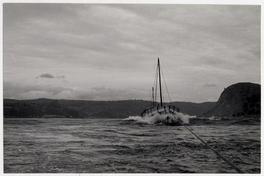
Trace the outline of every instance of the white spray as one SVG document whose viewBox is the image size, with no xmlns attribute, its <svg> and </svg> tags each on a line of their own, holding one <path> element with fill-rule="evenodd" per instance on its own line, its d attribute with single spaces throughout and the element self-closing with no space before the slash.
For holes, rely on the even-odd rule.
<svg viewBox="0 0 264 176">
<path fill-rule="evenodd" d="M 145 117 L 137 116 L 130 116 L 127 118 L 123 120 L 131 120 L 141 123 L 154 124 L 158 122 L 165 122 L 168 115 L 162 114 L 156 114 L 152 116 L 143 116 Z M 180 119 L 184 124 L 188 124 L 189 123 L 189 119 L 194 118 L 196 118 L 196 116 L 192 116 L 178 112 L 176 112 L 176 114 L 172 116 L 173 115 L 169 115 L 172 117 L 170 118 Z"/>
</svg>

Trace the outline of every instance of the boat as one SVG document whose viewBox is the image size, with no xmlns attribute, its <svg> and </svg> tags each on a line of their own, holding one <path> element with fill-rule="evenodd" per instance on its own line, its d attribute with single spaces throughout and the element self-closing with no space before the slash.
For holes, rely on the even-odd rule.
<svg viewBox="0 0 264 176">
<path fill-rule="evenodd" d="M 151 119 L 155 118 L 155 123 L 160 123 L 168 125 L 182 125 L 183 123 L 182 119 L 178 116 L 180 109 L 168 103 L 164 103 L 163 101 L 161 77 L 161 71 L 160 62 L 159 58 L 158 58 L 154 83 L 154 85 L 152 88 L 152 103 L 150 107 L 145 108 L 143 112 L 141 113 L 141 117 L 145 120 Z M 159 92 L 159 102 L 156 101 L 157 97 L 157 92 Z"/>
</svg>

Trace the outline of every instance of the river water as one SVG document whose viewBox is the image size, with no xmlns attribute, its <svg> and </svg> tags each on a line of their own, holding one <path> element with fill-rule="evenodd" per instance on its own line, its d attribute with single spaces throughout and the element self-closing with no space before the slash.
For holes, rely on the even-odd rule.
<svg viewBox="0 0 264 176">
<path fill-rule="evenodd" d="M 7 173 L 235 173 L 235 170 L 199 141 L 182 126 L 171 126 L 144 124 L 118 119 L 64 119 L 60 118 L 44 119 L 32 119 L 4 119 L 4 172 Z M 188 126 L 203 139 L 213 148 L 243 171 L 247 173 L 260 173 L 260 125 L 204 125 L 194 126 Z"/>
</svg>

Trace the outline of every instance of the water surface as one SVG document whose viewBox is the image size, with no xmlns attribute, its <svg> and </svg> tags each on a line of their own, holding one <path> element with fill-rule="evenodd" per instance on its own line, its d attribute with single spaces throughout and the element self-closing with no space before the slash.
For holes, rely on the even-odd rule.
<svg viewBox="0 0 264 176">
<path fill-rule="evenodd" d="M 4 119 L 4 172 L 7 173 L 114 173 L 185 173 L 231 173 L 236 172 L 235 170 L 218 157 L 198 140 L 193 137 L 184 127 L 178 126 L 171 126 L 140 124 L 134 122 L 117 119 L 68 119 L 55 118 L 51 119 Z M 214 148 L 227 158 L 243 171 L 249 173 L 260 173 L 260 125 L 201 125 L 190 127 Z"/>
</svg>

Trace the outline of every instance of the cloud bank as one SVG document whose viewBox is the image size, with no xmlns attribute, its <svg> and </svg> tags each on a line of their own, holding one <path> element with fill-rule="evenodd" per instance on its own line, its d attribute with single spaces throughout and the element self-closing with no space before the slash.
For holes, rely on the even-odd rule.
<svg viewBox="0 0 264 176">
<path fill-rule="evenodd" d="M 161 58 L 161 65 L 173 100 L 184 101 L 215 101 L 223 89 L 231 84 L 242 81 L 260 83 L 260 6 L 230 5 L 166 5 L 136 4 L 124 5 L 68 4 L 25 4 L 5 3 L 3 8 L 4 48 L 4 97 L 20 98 L 55 97 L 78 99 L 84 97 L 88 99 L 149 99 L 151 87 L 153 82 L 157 57 Z M 63 90 L 57 97 L 53 95 L 59 87 Z M 103 88 L 96 91 L 93 89 L 99 87 Z M 13 89 L 12 85 L 18 87 Z"/>
</svg>

